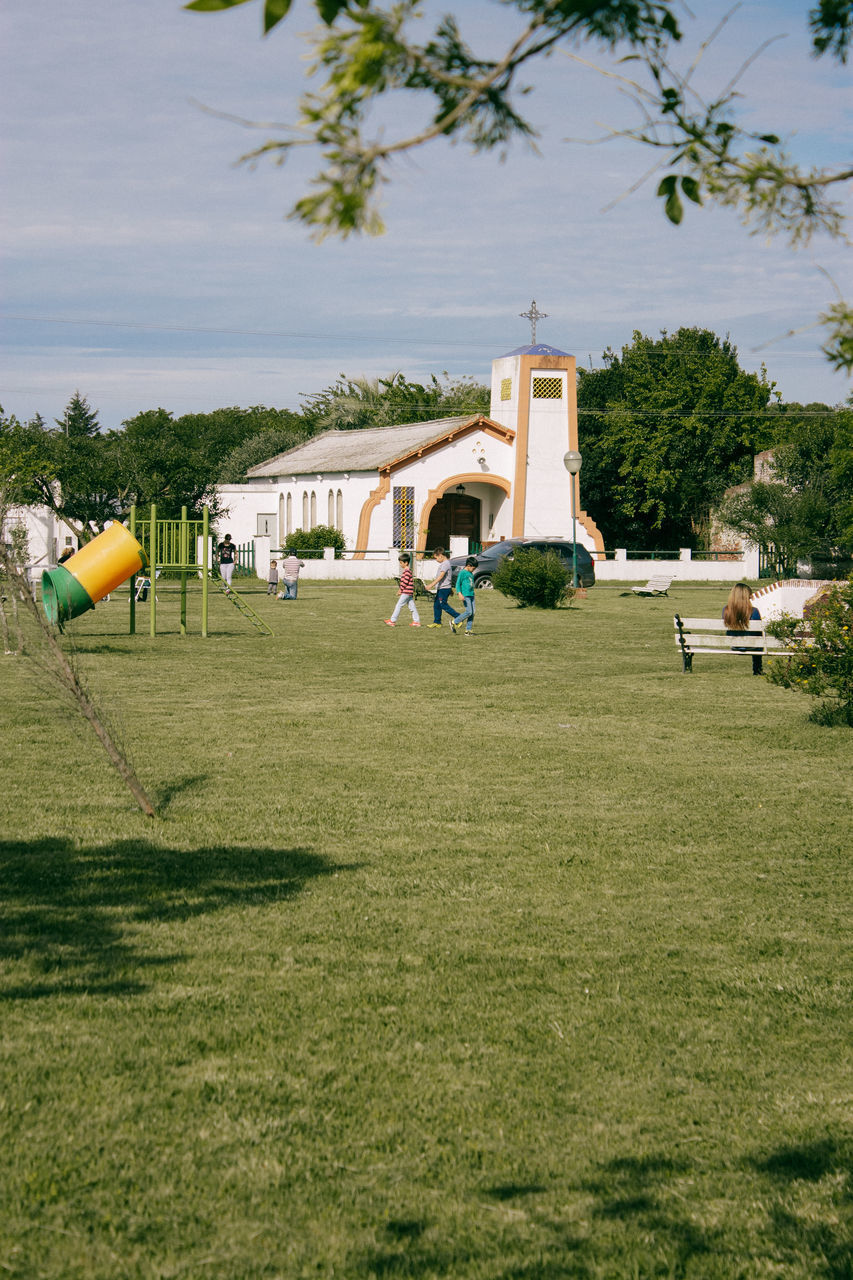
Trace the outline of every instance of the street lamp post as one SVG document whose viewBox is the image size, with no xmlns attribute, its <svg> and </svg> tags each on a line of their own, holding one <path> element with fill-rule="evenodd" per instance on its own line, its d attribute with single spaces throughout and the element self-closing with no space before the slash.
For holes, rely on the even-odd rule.
<svg viewBox="0 0 853 1280">
<path fill-rule="evenodd" d="M 575 478 L 580 471 L 582 463 L 582 455 L 576 450 L 570 450 L 565 453 L 563 460 L 565 466 L 570 475 L 570 493 L 573 536 L 572 563 L 573 568 L 572 585 L 576 589 L 578 585 L 576 535 L 575 484 Z"/>
</svg>

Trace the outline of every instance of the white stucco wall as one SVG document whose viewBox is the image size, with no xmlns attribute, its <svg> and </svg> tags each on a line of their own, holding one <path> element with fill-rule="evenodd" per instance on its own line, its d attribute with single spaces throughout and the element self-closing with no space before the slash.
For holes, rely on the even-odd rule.
<svg viewBox="0 0 853 1280">
<path fill-rule="evenodd" d="M 395 487 L 414 487 L 415 518 L 419 534 L 423 511 L 432 494 L 454 493 L 458 483 L 464 484 L 465 493 L 481 501 L 480 541 L 490 541 L 511 535 L 511 503 L 504 486 L 511 483 L 514 466 L 514 446 L 484 431 L 465 434 L 442 447 L 391 471 L 389 492 L 372 512 L 369 547 L 391 546 L 393 538 L 393 491 Z M 494 478 L 502 481 L 503 485 L 494 483 Z"/>
<path fill-rule="evenodd" d="M 228 532 L 239 546 L 258 536 L 258 515 L 276 515 L 274 531 L 270 536 L 273 551 L 282 544 L 287 532 L 286 524 L 287 496 L 292 498 L 292 529 L 307 527 L 303 515 L 303 497 L 308 495 L 308 527 L 313 527 L 310 517 L 312 492 L 315 496 L 316 524 L 328 524 L 328 493 L 333 492 L 337 516 L 337 492 L 342 493 L 342 529 L 348 550 L 378 550 L 390 547 L 393 541 L 393 491 L 395 487 L 414 487 L 415 524 L 419 526 L 424 508 L 434 491 L 451 492 L 462 482 L 467 493 L 481 501 L 480 541 L 492 541 L 511 536 L 511 501 L 504 489 L 513 479 L 515 446 L 484 431 L 470 432 L 391 471 L 388 493 L 372 508 L 366 546 L 359 546 L 359 523 L 362 509 L 381 483 L 378 472 L 313 474 L 248 480 L 242 483 L 216 487 L 225 512 L 217 527 L 221 533 Z M 504 481 L 502 486 L 492 482 L 492 476 Z"/>
<path fill-rule="evenodd" d="M 67 544 L 77 550 L 78 538 L 63 521 L 57 519 L 49 508 L 42 506 L 18 506 L 9 508 L 3 527 L 3 536 L 7 537 L 12 527 L 21 525 L 27 530 L 28 552 L 28 562 L 32 569 L 40 570 L 54 564 Z"/>
<path fill-rule="evenodd" d="M 530 382 L 526 392 L 529 396 L 527 491 L 524 518 L 524 537 L 570 537 L 572 528 L 570 478 L 562 459 L 569 447 L 568 370 L 533 370 L 529 374 Z M 534 399 L 532 393 L 533 378 L 560 378 L 563 393 L 560 399 Z M 578 526 L 578 541 L 585 545 L 585 531 Z"/>
<path fill-rule="evenodd" d="M 355 550 L 360 509 L 378 483 L 377 475 L 330 473 L 319 476 L 315 473 L 310 475 L 249 480 L 241 484 L 216 486 L 225 513 L 216 525 L 221 532 L 230 532 L 233 540 L 240 545 L 252 540 L 258 533 L 258 515 L 275 515 L 274 531 L 269 535 L 273 551 L 281 546 L 287 534 L 287 497 L 291 498 L 291 526 L 293 530 L 307 527 L 303 515 L 304 500 L 307 496 L 308 514 L 307 526 L 313 527 L 310 516 L 312 493 L 315 499 L 316 517 L 314 524 L 329 525 L 328 494 L 332 491 L 335 513 L 332 525 L 337 528 L 337 495 L 340 490 L 342 498 L 342 530 L 348 548 Z"/>
<path fill-rule="evenodd" d="M 519 380 L 520 356 L 506 356 L 494 360 L 492 364 L 491 393 L 489 418 L 515 430 L 517 420 L 519 397 Z M 509 398 L 505 400 L 501 398 L 502 384 L 507 378 L 510 382 L 509 391 Z"/>
</svg>

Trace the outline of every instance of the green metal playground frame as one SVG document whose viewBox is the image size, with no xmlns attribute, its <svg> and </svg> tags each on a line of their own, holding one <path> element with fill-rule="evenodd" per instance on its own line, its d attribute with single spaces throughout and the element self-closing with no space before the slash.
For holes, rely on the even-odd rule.
<svg viewBox="0 0 853 1280">
<path fill-rule="evenodd" d="M 209 507 L 203 506 L 201 519 L 189 520 L 187 506 L 181 507 L 181 519 L 157 519 L 157 504 L 151 504 L 149 518 L 139 519 L 136 506 L 131 507 L 129 515 L 129 530 L 142 546 L 148 559 L 149 598 L 150 602 L 149 633 L 152 638 L 157 635 L 157 599 L 156 586 L 158 573 L 165 571 L 180 574 L 180 635 L 187 635 L 187 583 L 190 578 L 201 578 L 201 636 L 206 639 L 209 634 L 209 589 L 211 585 L 223 594 L 242 615 L 262 634 L 273 635 L 272 630 L 232 586 L 230 590 L 213 569 Z M 130 580 L 130 611 L 129 634 L 136 635 L 137 578 L 142 575 L 133 575 Z"/>
</svg>

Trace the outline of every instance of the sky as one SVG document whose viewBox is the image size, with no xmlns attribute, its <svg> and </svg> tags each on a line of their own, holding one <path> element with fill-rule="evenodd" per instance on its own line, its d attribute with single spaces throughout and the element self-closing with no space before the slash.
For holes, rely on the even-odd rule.
<svg viewBox="0 0 853 1280">
<path fill-rule="evenodd" d="M 630 344 L 635 329 L 652 336 L 695 325 L 732 338 L 744 369 L 765 370 L 785 401 L 843 403 L 851 392 L 849 378 L 832 371 L 821 352 L 817 314 L 850 287 L 851 247 L 824 237 L 799 250 L 749 234 L 731 210 L 689 206 L 681 227 L 669 225 L 654 194 L 660 175 L 627 194 L 654 162 L 645 149 L 623 140 L 590 145 L 606 131 L 636 124 L 636 112 L 614 81 L 557 53 L 527 77 L 534 89 L 522 104 L 538 131 L 537 152 L 513 143 L 505 160 L 437 141 L 398 161 L 384 199 L 385 236 L 316 242 L 286 212 L 306 190 L 319 160 L 305 151 L 282 167 L 237 165 L 239 156 L 275 132 L 248 129 L 225 116 L 260 122 L 293 121 L 305 83 L 305 40 L 316 11 L 306 0 L 296 0 L 288 18 L 264 40 L 259 2 L 210 16 L 186 12 L 177 0 L 5 0 L 0 15 L 0 62 L 2 267 L 0 271 L 0 404 L 7 415 L 56 419 L 77 390 L 110 428 L 146 409 L 162 407 L 177 415 L 235 405 L 293 408 L 340 376 L 468 376 L 488 382 L 492 359 L 531 340 L 524 313 L 534 298 L 541 313 L 536 339 L 574 354 L 585 367 L 600 365 L 603 350 Z M 713 95 L 769 36 L 778 36 L 749 67 L 739 85 L 743 124 L 782 135 L 800 162 L 837 165 L 848 159 L 853 107 L 849 68 L 808 56 L 807 0 L 745 0 L 704 55 L 695 84 Z M 493 55 L 505 46 L 514 11 L 491 0 L 461 0 L 453 7 L 470 42 Z M 705 0 L 687 29 L 684 65 L 732 5 Z M 388 135 L 422 124 L 420 105 L 407 96 L 381 122 Z M 584 47 L 583 55 L 613 69 L 602 54 Z"/>
</svg>

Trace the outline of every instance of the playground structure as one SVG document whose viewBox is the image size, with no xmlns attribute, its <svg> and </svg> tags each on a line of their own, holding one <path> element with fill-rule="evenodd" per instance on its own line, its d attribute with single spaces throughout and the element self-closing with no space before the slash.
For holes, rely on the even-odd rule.
<svg viewBox="0 0 853 1280">
<path fill-rule="evenodd" d="M 129 580 L 129 634 L 136 635 L 137 603 L 147 594 L 149 601 L 149 636 L 157 635 L 157 580 L 164 574 L 177 575 L 180 585 L 180 635 L 187 635 L 187 582 L 201 579 L 201 637 L 209 635 L 209 588 L 219 591 L 261 634 L 272 635 L 271 628 L 233 587 L 229 589 L 213 567 L 209 512 L 205 505 L 201 519 L 189 520 L 186 506 L 182 508 L 181 519 L 158 520 L 156 504 L 151 505 L 149 517 L 139 520 L 135 506 L 130 509 L 128 528 L 115 522 L 56 569 L 46 570 L 42 577 L 42 604 L 49 621 L 58 626 L 92 608 L 120 585 Z M 139 588 L 145 582 L 149 591 Z"/>
<path fill-rule="evenodd" d="M 101 534 L 84 546 L 64 563 L 51 570 L 45 570 L 42 576 L 42 600 L 44 611 L 49 621 L 62 629 L 64 623 L 90 609 L 129 577 L 146 567 L 145 552 L 133 534 L 118 523 L 113 523 Z"/>
</svg>

